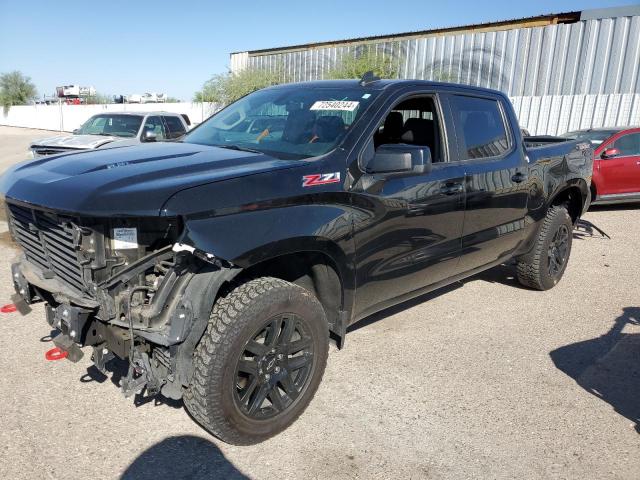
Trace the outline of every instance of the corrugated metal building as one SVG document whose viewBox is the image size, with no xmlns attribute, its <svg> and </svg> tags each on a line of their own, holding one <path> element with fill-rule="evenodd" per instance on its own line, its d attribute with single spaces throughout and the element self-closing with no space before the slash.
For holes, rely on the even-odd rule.
<svg viewBox="0 0 640 480">
<path fill-rule="evenodd" d="M 634 6 L 554 14 L 482 24 L 347 40 L 241 52 L 231 54 L 231 71 L 238 71 L 248 67 L 265 69 L 280 73 L 290 81 L 320 80 L 347 55 L 354 55 L 368 49 L 377 55 L 393 57 L 398 66 L 397 77 L 459 82 L 498 89 L 507 92 L 512 99 L 522 125 L 534 134 L 557 134 L 578 128 L 640 124 L 640 5 Z"/>
</svg>

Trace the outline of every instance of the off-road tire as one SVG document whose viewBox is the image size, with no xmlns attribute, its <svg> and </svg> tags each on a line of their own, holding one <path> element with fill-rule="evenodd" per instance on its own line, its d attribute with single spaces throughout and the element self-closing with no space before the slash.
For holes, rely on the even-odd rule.
<svg viewBox="0 0 640 480">
<path fill-rule="evenodd" d="M 212 310 L 207 329 L 195 350 L 193 358 L 194 368 L 191 382 L 183 397 L 185 406 L 194 419 L 213 435 L 230 444 L 247 445 L 258 443 L 283 431 L 299 417 L 311 401 L 323 376 L 327 360 L 329 340 L 328 326 L 323 308 L 314 295 L 300 286 L 276 278 L 264 277 L 241 284 L 224 297 L 218 298 Z M 236 385 L 236 365 L 246 343 L 257 329 L 269 319 L 285 312 L 294 314 L 304 322 L 311 335 L 313 348 L 313 359 L 305 389 L 289 407 L 274 417 L 263 420 L 256 420 L 244 414 L 234 400 Z"/>
<path fill-rule="evenodd" d="M 567 266 L 571 251 L 573 222 L 565 205 L 558 205 L 550 207 L 542 223 L 533 248 L 530 252 L 517 259 L 517 278 L 522 285 L 539 290 L 547 290 L 553 288 L 562 277 Z M 555 275 L 549 274 L 549 262 L 548 253 L 550 245 L 556 234 L 564 225 L 568 230 L 568 242 L 566 256 L 559 272 Z"/>
</svg>

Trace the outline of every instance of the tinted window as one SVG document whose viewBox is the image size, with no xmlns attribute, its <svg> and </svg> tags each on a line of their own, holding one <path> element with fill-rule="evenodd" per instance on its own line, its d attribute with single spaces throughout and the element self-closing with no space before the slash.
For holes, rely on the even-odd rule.
<svg viewBox="0 0 640 480">
<path fill-rule="evenodd" d="M 635 156 L 640 155 L 640 133 L 632 133 L 623 136 L 617 139 L 612 146 L 620 151 L 620 156 Z"/>
<path fill-rule="evenodd" d="M 142 138 L 144 141 L 144 136 L 148 130 L 156 134 L 156 140 L 159 141 L 166 139 L 166 134 L 164 126 L 161 117 L 157 116 L 151 116 L 153 117 L 148 117 L 145 123 Z"/>
<path fill-rule="evenodd" d="M 509 150 L 509 142 L 503 117 L 498 102 L 495 100 L 455 95 L 451 97 L 451 105 L 457 130 L 463 135 L 457 139 L 463 143 L 461 156 L 460 160 L 498 156 Z"/>
<path fill-rule="evenodd" d="M 186 133 L 186 130 L 180 119 L 177 117 L 169 116 L 165 116 L 164 118 L 168 129 L 167 138 L 174 139 L 179 137 Z"/>
</svg>

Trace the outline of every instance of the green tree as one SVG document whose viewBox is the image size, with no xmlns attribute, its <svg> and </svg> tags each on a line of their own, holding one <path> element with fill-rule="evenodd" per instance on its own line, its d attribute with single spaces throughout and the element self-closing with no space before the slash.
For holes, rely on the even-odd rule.
<svg viewBox="0 0 640 480">
<path fill-rule="evenodd" d="M 28 103 L 38 95 L 35 87 L 30 78 L 17 71 L 0 74 L 0 102 L 4 108 L 5 112 L 12 106 L 17 105 L 23 105 Z"/>
<path fill-rule="evenodd" d="M 112 97 L 110 97 L 106 95 L 98 93 L 96 93 L 96 94 L 85 97 L 85 104 L 107 104 L 112 103 Z"/>
<path fill-rule="evenodd" d="M 252 68 L 247 68 L 239 72 L 229 72 L 221 74 L 216 74 L 204 84 L 202 90 L 195 93 L 194 101 L 199 102 L 212 102 L 224 105 L 231 103 L 244 96 L 254 91 L 276 84 L 281 83 L 281 75 L 277 72 L 271 72 L 264 70 Z"/>
<path fill-rule="evenodd" d="M 391 54 L 378 55 L 368 45 L 364 48 L 361 48 L 351 55 L 345 56 L 338 62 L 336 66 L 329 71 L 325 78 L 330 79 L 360 79 L 367 71 L 373 71 L 374 75 L 384 78 L 398 78 L 399 57 Z"/>
</svg>

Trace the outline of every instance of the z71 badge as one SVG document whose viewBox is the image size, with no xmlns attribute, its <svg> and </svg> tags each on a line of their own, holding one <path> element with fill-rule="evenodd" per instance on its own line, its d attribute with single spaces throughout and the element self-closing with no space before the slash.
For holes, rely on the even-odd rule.
<svg viewBox="0 0 640 480">
<path fill-rule="evenodd" d="M 340 172 L 333 172 L 335 173 L 319 174 L 312 174 L 303 176 L 303 187 L 309 187 L 328 184 L 340 182 Z"/>
</svg>

